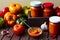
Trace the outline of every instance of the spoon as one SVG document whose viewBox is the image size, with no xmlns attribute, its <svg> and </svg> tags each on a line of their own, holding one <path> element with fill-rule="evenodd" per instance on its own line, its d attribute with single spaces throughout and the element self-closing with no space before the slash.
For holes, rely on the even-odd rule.
<svg viewBox="0 0 60 40">
<path fill-rule="evenodd" d="M 27 26 L 30 28 L 31 28 L 27 23 L 22 20 L 22 17 L 20 20 Z"/>
</svg>

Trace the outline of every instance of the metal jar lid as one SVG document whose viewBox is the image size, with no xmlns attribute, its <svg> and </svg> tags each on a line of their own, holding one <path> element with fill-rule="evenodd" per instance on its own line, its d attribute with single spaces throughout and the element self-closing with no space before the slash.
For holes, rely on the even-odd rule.
<svg viewBox="0 0 60 40">
<path fill-rule="evenodd" d="M 34 7 L 42 6 L 40 5 L 43 4 L 39 1 L 34 1 L 30 2 L 30 5 Z"/>
<path fill-rule="evenodd" d="M 49 18 L 49 21 L 53 23 L 60 23 L 60 17 L 58 16 L 53 16 Z"/>
</svg>

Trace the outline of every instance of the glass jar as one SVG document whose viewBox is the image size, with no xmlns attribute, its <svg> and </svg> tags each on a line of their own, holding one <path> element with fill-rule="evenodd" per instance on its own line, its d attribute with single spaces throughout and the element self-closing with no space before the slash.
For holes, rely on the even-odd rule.
<svg viewBox="0 0 60 40">
<path fill-rule="evenodd" d="M 49 33 L 51 34 L 55 34 L 53 35 L 59 34 L 60 26 L 60 17 L 56 16 L 53 16 L 49 18 Z"/>
<path fill-rule="evenodd" d="M 57 16 L 60 16 L 60 5 L 55 7 L 55 12 Z"/>
<path fill-rule="evenodd" d="M 43 3 L 43 17 L 49 17 L 53 15 L 53 6 L 54 4 L 50 2 L 47 2 Z"/>
<path fill-rule="evenodd" d="M 30 3 L 31 7 L 30 6 L 31 15 L 30 13 L 31 17 L 38 17 L 42 16 L 42 6 L 41 8 L 42 3 L 39 1 L 33 1 Z"/>
</svg>

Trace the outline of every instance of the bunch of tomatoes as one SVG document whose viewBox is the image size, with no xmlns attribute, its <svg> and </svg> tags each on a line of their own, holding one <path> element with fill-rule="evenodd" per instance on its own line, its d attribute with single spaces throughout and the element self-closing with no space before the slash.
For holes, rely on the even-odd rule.
<svg viewBox="0 0 60 40">
<path fill-rule="evenodd" d="M 6 7 L 1 11 L 0 12 L 0 18 L 4 19 L 3 20 L 3 23 L 7 24 L 13 28 L 13 30 L 12 28 L 13 33 L 19 35 L 17 34 L 22 34 L 23 33 L 25 29 L 25 26 L 22 22 L 21 24 L 19 23 L 20 21 L 19 18 L 17 15 L 19 14 L 19 16 L 22 11 L 22 7 L 21 4 L 17 3 L 13 3 L 8 6 L 10 7 Z M 19 20 L 18 22 L 17 20 L 18 20 Z M 17 22 L 16 24 L 16 20 Z"/>
</svg>

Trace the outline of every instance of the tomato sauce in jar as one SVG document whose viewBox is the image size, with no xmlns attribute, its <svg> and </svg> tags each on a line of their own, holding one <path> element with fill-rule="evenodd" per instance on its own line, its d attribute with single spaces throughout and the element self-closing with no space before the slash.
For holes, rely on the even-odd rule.
<svg viewBox="0 0 60 40">
<path fill-rule="evenodd" d="M 54 4 L 50 2 L 47 2 L 43 3 L 43 17 L 49 17 L 53 15 L 53 6 Z"/>
<path fill-rule="evenodd" d="M 42 3 L 39 1 L 33 1 L 30 3 L 31 7 L 30 6 L 31 15 L 30 13 L 31 17 L 38 17 L 42 16 L 42 6 L 41 8 Z"/>
<path fill-rule="evenodd" d="M 55 34 L 53 35 L 59 34 L 60 28 L 60 17 L 56 16 L 53 16 L 49 18 L 49 33 L 51 34 Z"/>
</svg>

